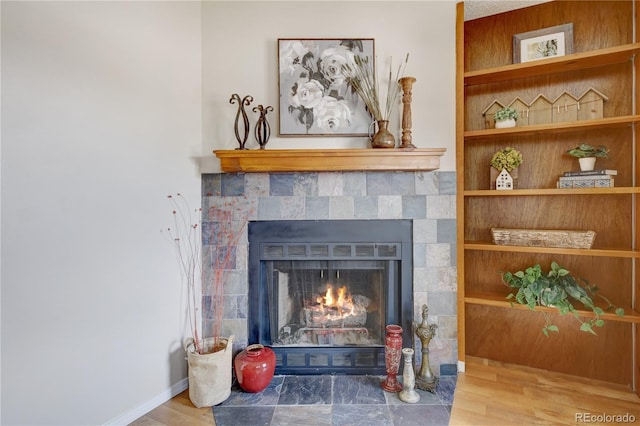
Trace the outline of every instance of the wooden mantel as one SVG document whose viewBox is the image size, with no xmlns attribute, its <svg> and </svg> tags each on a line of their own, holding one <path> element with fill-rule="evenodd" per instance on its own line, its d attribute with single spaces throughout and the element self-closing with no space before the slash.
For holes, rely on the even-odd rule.
<svg viewBox="0 0 640 426">
<path fill-rule="evenodd" d="M 444 148 L 406 149 L 305 149 L 283 150 L 278 149 L 252 150 L 217 150 L 212 152 L 220 159 L 222 172 L 321 172 L 344 171 L 429 171 L 438 169 L 440 165 L 440 158 L 447 149 Z"/>
</svg>

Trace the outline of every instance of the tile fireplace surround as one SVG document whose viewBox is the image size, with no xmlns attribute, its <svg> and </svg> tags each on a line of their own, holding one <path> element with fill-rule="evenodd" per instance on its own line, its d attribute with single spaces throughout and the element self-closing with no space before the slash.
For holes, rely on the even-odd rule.
<svg viewBox="0 0 640 426">
<path fill-rule="evenodd" d="M 430 365 L 437 376 L 442 368 L 448 371 L 455 367 L 457 356 L 456 315 L 455 172 L 426 171 L 378 172 L 357 172 L 226 173 L 204 174 L 202 178 L 202 206 L 204 210 L 234 202 L 239 210 L 252 211 L 248 220 L 326 220 L 409 219 L 413 221 L 413 321 L 421 322 L 421 305 L 427 304 L 429 308 L 429 322 L 438 325 L 436 337 L 430 343 Z M 225 303 L 223 335 L 235 335 L 234 353 L 247 346 L 247 322 L 248 264 L 247 230 L 245 226 L 236 249 L 235 269 L 225 271 L 224 280 Z M 205 316 L 205 335 L 213 316 L 206 286 L 203 290 L 203 304 Z M 206 254 L 214 239 L 206 214 L 203 223 L 203 237 Z M 420 341 L 414 335 L 417 363 L 421 362 Z M 205 270 L 205 276 L 211 276 L 212 270 Z"/>
</svg>

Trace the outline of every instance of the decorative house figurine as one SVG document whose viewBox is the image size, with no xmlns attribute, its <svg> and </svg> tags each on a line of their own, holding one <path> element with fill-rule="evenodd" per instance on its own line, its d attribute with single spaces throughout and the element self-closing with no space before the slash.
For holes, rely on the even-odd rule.
<svg viewBox="0 0 640 426">
<path fill-rule="evenodd" d="M 608 100 L 608 97 L 593 88 L 589 88 L 579 99 L 578 116 L 578 120 L 602 119 L 603 115 L 604 101 Z"/>
<path fill-rule="evenodd" d="M 529 125 L 548 124 L 552 123 L 552 103 L 547 97 L 540 93 L 529 105 L 529 112 L 528 123 Z"/>
<path fill-rule="evenodd" d="M 511 175 L 505 170 L 507 169 L 503 169 L 498 176 L 496 180 L 496 190 L 512 190 L 513 188 L 513 179 Z"/>
<path fill-rule="evenodd" d="M 495 126 L 494 114 L 499 110 L 506 106 L 495 99 L 482 113 L 484 119 L 485 129 L 493 129 Z"/>
<path fill-rule="evenodd" d="M 552 107 L 552 122 L 556 123 L 577 121 L 578 117 L 578 99 L 569 92 L 565 91 L 557 97 L 553 102 Z"/>
<path fill-rule="evenodd" d="M 509 105 L 509 107 L 514 109 L 519 112 L 519 116 L 516 125 L 517 127 L 524 126 L 529 124 L 528 116 L 529 118 L 529 105 L 525 102 L 519 97 L 516 97 Z"/>
</svg>

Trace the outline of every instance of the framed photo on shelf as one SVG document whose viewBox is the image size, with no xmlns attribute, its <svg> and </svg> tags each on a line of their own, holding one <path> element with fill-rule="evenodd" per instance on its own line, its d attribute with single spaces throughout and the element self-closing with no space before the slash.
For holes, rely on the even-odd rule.
<svg viewBox="0 0 640 426">
<path fill-rule="evenodd" d="M 375 64 L 374 38 L 352 39 L 289 39 L 279 38 L 278 42 L 279 82 L 279 136 L 367 136 L 372 118 L 358 94 L 349 83 L 343 71 L 343 65 L 352 63 L 355 56 L 368 57 L 370 63 Z"/>
<path fill-rule="evenodd" d="M 573 23 L 560 25 L 523 33 L 513 35 L 513 63 L 518 63 L 527 62 L 549 58 L 562 56 L 573 53 Z"/>
</svg>

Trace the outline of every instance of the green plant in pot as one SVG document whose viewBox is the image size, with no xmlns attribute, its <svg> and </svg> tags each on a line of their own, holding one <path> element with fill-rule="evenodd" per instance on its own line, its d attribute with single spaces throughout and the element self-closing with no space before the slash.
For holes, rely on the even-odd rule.
<svg viewBox="0 0 640 426">
<path fill-rule="evenodd" d="M 506 147 L 498 151 L 493 155 L 490 161 L 490 165 L 494 168 L 499 171 L 505 170 L 510 173 L 515 169 L 519 167 L 523 160 L 521 152 L 511 147 Z"/>
<path fill-rule="evenodd" d="M 569 155 L 578 158 L 581 170 L 593 170 L 595 166 L 596 158 L 600 157 L 603 158 L 608 158 L 609 150 L 603 145 L 599 145 L 597 148 L 588 144 L 580 144 L 577 146 L 565 152 Z"/>
<path fill-rule="evenodd" d="M 496 180 L 502 170 L 506 170 L 511 176 L 513 180 L 513 187 L 517 189 L 518 173 L 518 168 L 521 164 L 523 160 L 521 152 L 511 147 L 506 147 L 494 153 L 490 161 L 490 185 L 492 189 L 495 189 L 496 184 Z"/>
<path fill-rule="evenodd" d="M 519 116 L 518 112 L 514 109 L 509 107 L 503 107 L 497 111 L 494 115 L 495 127 L 498 128 L 515 127 L 517 120 Z"/>
<path fill-rule="evenodd" d="M 581 331 L 595 334 L 594 327 L 603 327 L 604 321 L 601 317 L 605 312 L 613 310 L 617 316 L 624 316 L 624 310 L 613 305 L 607 298 L 600 294 L 597 286 L 589 284 L 587 280 L 574 278 L 567 269 L 563 268 L 555 262 L 551 262 L 551 268 L 546 274 L 538 263 L 527 268 L 523 271 L 501 273 L 503 282 L 514 290 L 506 298 L 526 306 L 535 311 L 536 307 L 543 306 L 556 308 L 561 315 L 571 313 L 579 323 Z M 549 314 L 545 311 L 541 311 L 545 318 L 545 325 L 541 331 L 548 337 L 550 332 L 559 332 L 558 326 L 553 323 Z M 574 305 L 578 301 L 586 310 L 593 312 L 593 317 L 588 319 L 581 318 Z M 597 307 L 594 302 L 595 297 L 603 300 L 606 304 L 605 308 Z"/>
</svg>

